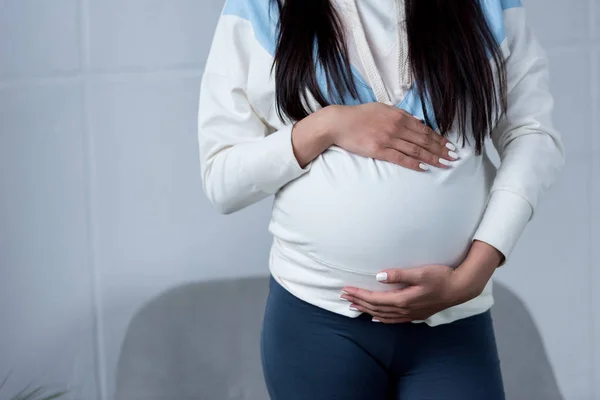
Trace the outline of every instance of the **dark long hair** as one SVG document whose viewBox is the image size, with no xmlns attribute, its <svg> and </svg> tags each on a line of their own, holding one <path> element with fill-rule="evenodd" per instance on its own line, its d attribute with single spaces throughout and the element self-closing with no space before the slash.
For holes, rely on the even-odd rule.
<svg viewBox="0 0 600 400">
<path fill-rule="evenodd" d="M 431 113 L 423 106 L 424 118 L 430 125 L 434 119 L 441 134 L 447 135 L 455 123 L 464 140 L 469 140 L 467 129 L 473 133 L 477 154 L 481 153 L 485 138 L 494 127 L 494 118 L 507 110 L 506 70 L 504 58 L 483 11 L 479 0 L 405 0 L 410 66 L 416 90 L 423 104 L 432 104 Z M 278 38 L 274 64 L 277 106 L 280 117 L 295 120 L 303 119 L 313 111 L 309 107 L 309 93 L 321 107 L 341 101 L 344 94 L 359 99 L 350 65 L 342 23 L 331 0 L 270 0 L 276 2 L 279 9 Z M 319 85 L 317 77 L 319 72 L 323 72 L 328 84 L 326 95 Z"/>
</svg>

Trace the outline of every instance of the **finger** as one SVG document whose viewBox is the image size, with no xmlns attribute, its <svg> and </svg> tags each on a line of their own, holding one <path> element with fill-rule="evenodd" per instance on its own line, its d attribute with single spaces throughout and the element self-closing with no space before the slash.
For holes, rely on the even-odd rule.
<svg viewBox="0 0 600 400">
<path fill-rule="evenodd" d="M 399 292 L 395 291 L 387 292 L 375 292 L 363 289 L 355 288 L 344 288 L 343 290 L 347 295 L 342 296 L 351 298 L 355 301 L 360 300 L 375 306 L 388 306 L 393 304 L 397 304 L 396 302 Z"/>
<path fill-rule="evenodd" d="M 392 130 L 388 132 L 387 147 L 400 151 L 401 155 L 395 154 L 388 151 L 385 160 L 416 171 L 429 169 L 427 164 L 438 166 L 440 155 L 446 161 L 450 161 L 454 160 L 453 158 L 447 159 L 448 153 L 448 149 L 444 149 L 443 146 L 431 137 L 437 134 L 429 128 L 418 119 L 404 110 L 393 106 L 388 106 L 396 116 Z M 441 168 L 448 163 L 442 162 Z M 399 142 L 395 139 L 402 139 L 404 142 Z M 403 156 L 409 156 L 408 160 Z M 418 161 L 425 162 L 422 164 Z"/>
<path fill-rule="evenodd" d="M 375 299 L 365 300 L 363 296 L 357 296 L 349 294 L 342 294 L 341 299 L 350 303 L 358 305 L 368 310 L 369 313 L 380 313 L 378 312 L 406 314 L 412 312 L 412 305 L 419 301 L 423 294 L 423 290 L 421 286 L 410 286 L 406 288 L 390 292 L 375 292 L 363 291 L 371 294 L 366 295 Z"/>
<path fill-rule="evenodd" d="M 387 161 L 402 167 L 416 171 L 420 172 L 424 172 L 429 171 L 430 168 L 428 164 L 417 159 L 411 157 L 393 148 L 387 148 L 382 150 L 378 158 L 384 161 Z"/>
<path fill-rule="evenodd" d="M 386 318 L 377 318 L 375 317 L 371 320 L 376 323 L 390 324 L 394 324 L 409 323 L 413 321 L 411 318 L 394 318 L 390 319 Z"/>
<path fill-rule="evenodd" d="M 377 312 L 371 311 L 359 305 L 354 304 L 350 306 L 350 310 L 360 311 L 360 312 L 368 314 L 377 319 L 394 319 L 407 318 L 407 315 L 396 312 L 390 312 L 392 313 L 384 312 Z"/>
<path fill-rule="evenodd" d="M 349 307 L 355 306 L 359 306 L 362 310 L 360 311 L 365 311 L 371 314 L 375 313 L 396 314 L 402 311 L 392 305 L 377 305 L 371 304 L 361 299 L 349 296 L 343 298 L 350 303 Z"/>
<path fill-rule="evenodd" d="M 431 136 L 432 140 L 439 144 L 443 147 L 451 151 L 456 151 L 457 147 L 451 142 L 446 138 L 442 136 L 434 130 L 429 127 L 426 123 L 425 120 L 419 120 L 420 123 L 428 128 L 427 134 Z"/>
<path fill-rule="evenodd" d="M 439 168 L 449 168 L 450 161 L 436 155 L 427 149 L 427 144 L 418 145 L 403 139 L 393 138 L 390 143 L 390 147 L 414 160 L 422 162 L 428 165 L 435 166 Z"/>
<path fill-rule="evenodd" d="M 447 160 L 452 161 L 458 159 L 458 154 L 456 153 L 457 147 L 447 139 L 442 136 L 428 126 L 427 125 L 424 120 L 418 119 L 403 110 L 400 110 L 404 117 L 398 121 L 399 126 L 421 134 L 423 136 L 413 136 L 417 142 L 410 140 L 409 141 L 427 148 L 435 154 L 440 156 Z M 429 142 L 429 146 L 424 145 Z M 424 141 L 427 143 L 418 143 Z M 401 138 L 405 138 L 403 135 Z"/>
<path fill-rule="evenodd" d="M 393 284 L 397 284 L 397 283 L 410 285 L 415 286 L 422 284 L 424 279 L 424 276 L 422 268 L 412 268 L 408 269 L 391 269 L 385 270 L 377 274 L 376 277 L 377 281 L 384 283 Z"/>
<path fill-rule="evenodd" d="M 411 121 L 411 125 L 418 131 L 424 128 L 423 132 L 428 135 L 431 135 L 432 139 L 452 151 L 456 151 L 456 146 L 447 139 L 442 136 L 432 129 L 427 125 L 425 120 L 416 117 L 410 113 L 398 107 L 390 106 L 405 117 L 410 117 L 403 120 L 407 120 Z M 414 121 L 416 121 L 416 126 Z"/>
<path fill-rule="evenodd" d="M 441 144 L 444 138 L 440 135 L 434 130 L 429 127 L 424 120 L 418 118 L 402 109 L 397 110 L 403 115 L 398 121 L 398 125 L 404 126 L 421 134 L 432 137 L 432 139 Z"/>
<path fill-rule="evenodd" d="M 444 148 L 450 151 L 451 152 L 456 152 L 458 147 L 446 138 L 442 136 L 435 131 L 433 131 L 431 138 L 438 143 Z"/>
<path fill-rule="evenodd" d="M 458 159 L 459 155 L 456 151 L 456 147 L 446 139 L 431 129 L 427 128 L 425 135 L 425 139 L 418 138 L 417 141 L 422 141 L 423 144 L 421 146 L 428 150 L 432 153 L 449 161 L 454 161 Z"/>
<path fill-rule="evenodd" d="M 366 312 L 372 315 L 379 314 L 393 314 L 401 316 L 407 316 L 414 311 L 409 306 L 411 303 L 410 299 L 417 299 L 418 295 L 412 293 L 410 298 L 403 298 L 399 297 L 394 304 L 373 304 L 358 298 L 347 295 L 342 296 L 342 299 L 350 303 L 349 307 L 357 306 L 364 312 Z"/>
<path fill-rule="evenodd" d="M 436 160 L 442 158 L 447 161 L 454 161 L 459 158 L 459 155 L 446 146 L 442 141 L 446 140 L 434 131 L 427 127 L 419 121 L 406 118 L 403 123 L 403 125 L 399 125 L 398 134 L 397 132 L 396 138 L 405 140 L 410 143 L 427 150 L 436 156 Z"/>
</svg>

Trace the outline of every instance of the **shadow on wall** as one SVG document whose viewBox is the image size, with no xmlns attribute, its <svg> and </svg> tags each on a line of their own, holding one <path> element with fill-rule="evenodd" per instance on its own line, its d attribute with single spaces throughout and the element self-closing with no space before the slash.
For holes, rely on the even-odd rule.
<svg viewBox="0 0 600 400">
<path fill-rule="evenodd" d="M 259 341 L 262 318 L 268 290 L 268 278 L 251 278 L 241 280 L 198 283 L 178 287 L 159 296 L 144 306 L 132 319 L 122 346 L 117 372 L 116 400 L 236 400 L 268 400 L 268 395 L 264 386 L 259 353 Z M 529 312 L 521 300 L 505 286 L 495 283 L 496 304 L 493 310 L 494 320 L 508 400 L 563 400 L 561 396 L 538 329 Z"/>
</svg>

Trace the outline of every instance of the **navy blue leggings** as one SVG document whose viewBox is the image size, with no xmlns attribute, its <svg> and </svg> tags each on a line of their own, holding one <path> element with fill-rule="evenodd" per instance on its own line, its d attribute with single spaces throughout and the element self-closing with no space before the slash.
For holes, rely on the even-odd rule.
<svg viewBox="0 0 600 400">
<path fill-rule="evenodd" d="M 491 316 L 489 312 L 437 327 L 412 323 L 393 325 L 376 324 L 366 315 L 353 319 L 330 312 L 300 300 L 271 279 L 271 287 L 266 309 L 261 344 L 263 368 L 271 400 L 504 400 L 504 392 Z"/>
</svg>

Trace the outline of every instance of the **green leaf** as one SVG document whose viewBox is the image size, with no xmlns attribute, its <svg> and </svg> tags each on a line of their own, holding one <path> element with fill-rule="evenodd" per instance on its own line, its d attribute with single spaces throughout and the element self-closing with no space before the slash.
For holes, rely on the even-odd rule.
<svg viewBox="0 0 600 400">
<path fill-rule="evenodd" d="M 0 392 L 1 392 L 3 387 L 4 387 L 9 378 L 11 373 L 9 373 L 4 379 L 0 385 Z"/>
<path fill-rule="evenodd" d="M 28 385 L 11 398 L 11 400 L 22 400 L 26 393 L 30 390 L 31 384 L 28 384 Z"/>
<path fill-rule="evenodd" d="M 10 400 L 55 400 L 60 398 L 66 395 L 68 391 L 55 392 L 50 394 L 46 393 L 48 389 L 41 387 L 32 388 L 32 384 L 30 383 L 24 388 L 16 394 L 11 397 Z M 6 384 L 12 372 L 12 370 L 3 380 L 0 384 L 0 393 L 2 390 Z"/>
<path fill-rule="evenodd" d="M 66 392 L 60 392 L 53 394 L 38 400 L 54 400 L 59 398 L 62 397 L 68 393 Z"/>
<path fill-rule="evenodd" d="M 36 396 L 38 396 L 43 393 L 44 389 L 40 387 L 38 387 L 28 392 L 27 389 L 18 393 L 13 400 L 35 400 Z"/>
<path fill-rule="evenodd" d="M 67 392 L 58 392 L 51 394 L 45 394 L 46 390 L 42 387 L 34 388 L 36 389 L 31 390 L 27 387 L 14 396 L 11 400 L 54 400 L 64 396 Z"/>
</svg>

